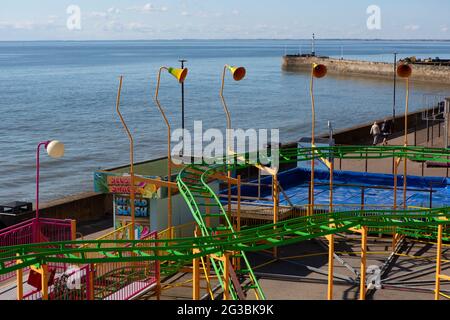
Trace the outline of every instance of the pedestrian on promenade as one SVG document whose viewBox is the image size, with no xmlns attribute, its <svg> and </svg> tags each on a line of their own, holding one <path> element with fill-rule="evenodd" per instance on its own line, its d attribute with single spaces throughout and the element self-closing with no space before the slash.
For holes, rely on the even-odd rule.
<svg viewBox="0 0 450 320">
<path fill-rule="evenodd" d="M 388 145 L 387 140 L 392 133 L 392 128 L 391 123 L 389 120 L 385 119 L 381 127 L 381 133 L 383 137 L 383 144 L 384 146 Z"/>
<path fill-rule="evenodd" d="M 378 144 L 379 139 L 381 132 L 380 128 L 377 122 L 374 122 L 373 126 L 371 128 L 370 133 L 373 137 L 373 144 L 374 146 Z"/>
</svg>

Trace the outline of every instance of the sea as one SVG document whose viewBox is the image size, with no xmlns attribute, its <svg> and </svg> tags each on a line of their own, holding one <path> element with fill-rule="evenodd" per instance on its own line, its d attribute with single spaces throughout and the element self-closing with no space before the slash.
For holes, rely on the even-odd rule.
<svg viewBox="0 0 450 320">
<path fill-rule="evenodd" d="M 171 41 L 0 42 L 0 204 L 15 201 L 33 201 L 35 195 L 36 149 L 38 142 L 55 139 L 64 142 L 66 149 L 65 157 L 56 160 L 41 152 L 40 200 L 47 201 L 74 194 L 93 190 L 93 171 L 123 165 L 129 163 L 129 145 L 128 138 L 115 111 L 119 77 L 123 76 L 121 111 L 135 139 L 135 158 L 137 162 L 166 155 L 167 130 L 153 99 L 159 66 L 179 67 L 181 59 L 185 59 L 189 73 L 185 83 L 185 124 L 187 129 L 192 129 L 195 121 L 202 121 L 204 130 L 212 128 L 223 130 L 226 126 L 225 115 L 219 97 L 222 70 L 225 64 L 244 66 L 247 70 L 247 77 L 241 82 L 235 82 L 227 75 L 225 92 L 231 115 L 233 128 L 279 129 L 281 142 L 290 142 L 309 135 L 311 128 L 311 111 L 309 91 L 309 75 L 302 73 L 284 72 L 281 68 L 283 54 L 310 53 L 312 43 L 308 40 L 179 40 Z M 372 78 L 329 76 L 316 82 L 316 104 L 317 132 L 326 132 L 329 121 L 335 131 L 393 115 L 393 81 Z M 410 56 L 450 58 L 450 41 L 321 40 L 316 43 L 316 54 L 341 58 L 393 62 L 395 53 L 401 58 Z M 181 87 L 168 73 L 162 73 L 160 99 L 173 129 L 181 127 Z M 438 84 L 414 84 L 411 89 L 411 111 L 430 107 L 443 97 L 450 96 L 450 87 Z M 397 114 L 403 114 L 405 92 L 403 83 L 399 81 L 397 87 Z"/>
</svg>

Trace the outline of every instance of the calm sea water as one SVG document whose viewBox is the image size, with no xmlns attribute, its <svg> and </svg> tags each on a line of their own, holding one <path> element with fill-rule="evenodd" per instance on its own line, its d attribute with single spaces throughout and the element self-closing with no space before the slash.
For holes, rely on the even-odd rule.
<svg viewBox="0 0 450 320">
<path fill-rule="evenodd" d="M 225 128 L 225 119 L 218 95 L 220 84 L 220 75 L 224 64 L 244 65 L 248 71 L 246 80 L 236 84 L 228 80 L 226 91 L 233 120 L 233 127 L 248 128 L 280 128 L 282 141 L 290 141 L 307 135 L 310 129 L 310 105 L 307 74 L 281 72 L 281 56 L 286 53 L 308 52 L 310 46 L 309 41 L 162 41 L 140 42 L 0 42 L 0 109 L 1 113 L 0 138 L 0 202 L 19 200 L 30 200 L 34 199 L 35 149 L 39 141 L 57 139 L 66 143 L 66 154 L 63 159 L 54 160 L 42 155 L 41 189 L 42 199 L 49 200 L 79 192 L 92 190 L 92 172 L 97 169 L 128 163 L 128 141 L 115 112 L 115 101 L 119 75 L 124 75 L 124 86 L 122 96 L 122 111 L 135 137 L 137 161 L 165 155 L 166 131 L 160 115 L 152 101 L 158 68 L 162 65 L 177 66 L 179 57 L 188 59 L 189 76 L 186 82 L 186 126 L 192 128 L 194 120 L 204 120 L 204 128 Z M 337 130 L 390 115 L 392 111 L 392 82 L 360 78 L 328 77 L 317 83 L 317 114 L 319 131 L 325 131 L 329 119 Z M 376 61 L 393 61 L 392 52 L 397 51 L 402 56 L 435 57 L 450 58 L 450 42 L 336 41 L 318 41 L 317 48 L 318 54 L 349 58 L 366 59 Z M 161 90 L 161 100 L 175 129 L 181 126 L 180 89 L 176 82 L 164 74 Z M 449 94 L 448 88 L 435 85 L 415 85 L 411 100 L 412 110 L 424 107 L 437 97 Z M 400 114 L 403 107 L 403 91 L 399 84 L 398 105 Z"/>
</svg>

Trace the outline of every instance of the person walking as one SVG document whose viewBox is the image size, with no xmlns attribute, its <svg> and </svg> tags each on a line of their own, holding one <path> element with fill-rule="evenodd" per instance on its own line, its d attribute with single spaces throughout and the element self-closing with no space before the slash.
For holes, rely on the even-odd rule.
<svg viewBox="0 0 450 320">
<path fill-rule="evenodd" d="M 388 137 L 392 134 L 392 128 L 391 123 L 389 120 L 385 119 L 381 127 L 381 133 L 383 137 L 383 144 L 385 147 L 388 143 L 387 142 Z"/>
<path fill-rule="evenodd" d="M 377 122 L 374 122 L 373 126 L 371 128 L 370 133 L 373 137 L 373 144 L 374 146 L 378 144 L 378 142 L 381 132 L 380 128 Z"/>
</svg>

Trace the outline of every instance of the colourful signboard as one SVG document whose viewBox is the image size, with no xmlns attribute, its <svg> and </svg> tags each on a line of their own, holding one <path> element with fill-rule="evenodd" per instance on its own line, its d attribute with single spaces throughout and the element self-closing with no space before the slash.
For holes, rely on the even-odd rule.
<svg viewBox="0 0 450 320">
<path fill-rule="evenodd" d="M 130 176 L 126 174 L 116 174 L 105 172 L 99 171 L 94 173 L 94 188 L 95 192 L 105 193 L 109 193 L 121 195 L 125 195 L 130 194 L 131 189 Z M 137 176 L 135 176 L 134 181 L 134 191 L 136 196 L 140 196 L 148 199 L 159 198 L 158 194 L 159 186 L 149 180 L 160 180 L 160 178 Z"/>
<path fill-rule="evenodd" d="M 114 204 L 115 208 L 114 208 L 116 215 L 121 216 L 131 216 L 130 198 L 127 196 L 114 196 Z M 135 199 L 135 217 L 140 218 L 149 217 L 149 200 L 145 198 L 140 199 Z"/>
</svg>

